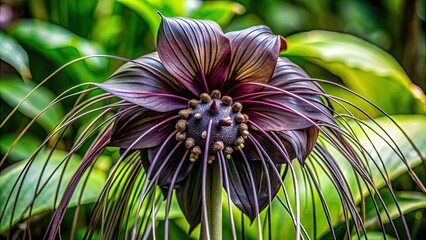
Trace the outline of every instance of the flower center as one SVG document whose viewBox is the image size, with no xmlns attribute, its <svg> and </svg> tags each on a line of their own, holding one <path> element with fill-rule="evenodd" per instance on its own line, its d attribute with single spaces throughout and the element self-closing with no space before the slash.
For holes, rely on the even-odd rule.
<svg viewBox="0 0 426 240">
<path fill-rule="evenodd" d="M 234 149 L 243 148 L 244 139 L 249 135 L 247 122 L 248 116 L 241 113 L 242 107 L 241 103 L 233 102 L 232 98 L 228 96 L 221 97 L 221 93 L 217 90 L 213 90 L 210 96 L 206 93 L 202 93 L 199 100 L 193 99 L 188 102 L 189 108 L 181 110 L 179 113 L 181 119 L 177 121 L 176 128 L 179 132 L 175 135 L 178 141 L 184 141 L 187 148 L 191 150 L 190 161 L 196 161 L 198 157 L 206 148 L 207 137 L 209 136 L 208 157 L 209 164 L 214 160 L 217 151 L 223 151 L 228 160 Z M 210 133 L 207 130 L 211 121 Z"/>
</svg>

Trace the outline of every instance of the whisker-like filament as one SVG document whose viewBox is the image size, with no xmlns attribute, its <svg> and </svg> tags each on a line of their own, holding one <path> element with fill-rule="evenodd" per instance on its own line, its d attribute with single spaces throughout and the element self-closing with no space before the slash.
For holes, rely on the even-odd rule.
<svg viewBox="0 0 426 240">
<path fill-rule="evenodd" d="M 231 226 L 232 235 L 234 240 L 238 239 L 237 238 L 235 223 L 234 216 L 233 216 L 231 200 L 230 195 L 230 189 L 229 184 L 228 171 L 226 165 L 226 160 L 222 151 L 220 151 L 218 152 L 219 156 L 219 162 L 221 165 L 223 169 L 223 180 L 225 189 L 227 193 L 227 198 L 229 213 L 229 215 Z"/>
</svg>

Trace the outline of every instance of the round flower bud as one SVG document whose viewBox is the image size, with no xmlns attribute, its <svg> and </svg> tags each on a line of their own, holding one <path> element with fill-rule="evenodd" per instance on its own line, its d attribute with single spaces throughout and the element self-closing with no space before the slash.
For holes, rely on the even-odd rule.
<svg viewBox="0 0 426 240">
<path fill-rule="evenodd" d="M 221 92 L 218 90 L 213 90 L 210 95 L 212 97 L 210 98 L 216 99 L 220 99 L 221 97 Z"/>
<path fill-rule="evenodd" d="M 242 104 L 238 102 L 235 102 L 232 106 L 233 111 L 236 112 L 240 112 L 242 109 Z"/>
</svg>

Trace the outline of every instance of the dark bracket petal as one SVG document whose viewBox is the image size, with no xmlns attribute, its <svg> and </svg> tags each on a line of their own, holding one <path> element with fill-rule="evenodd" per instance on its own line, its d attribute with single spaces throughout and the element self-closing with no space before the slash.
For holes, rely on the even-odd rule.
<svg viewBox="0 0 426 240">
<path fill-rule="evenodd" d="M 179 146 L 172 154 L 171 159 L 166 159 L 173 149 L 177 144 L 177 140 L 171 140 L 165 147 L 160 154 L 158 158 L 154 164 L 153 161 L 156 155 L 160 148 L 160 146 L 153 148 L 151 148 L 146 151 L 141 151 L 141 157 L 143 160 L 145 170 L 148 171 L 149 168 L 153 168 L 151 178 L 160 171 L 159 176 L 157 181 L 157 185 L 164 187 L 168 187 L 171 183 L 180 162 L 184 156 L 186 149 L 184 145 Z M 188 158 L 186 158 L 180 170 L 176 179 L 174 188 L 179 187 L 180 182 L 182 182 L 188 175 L 192 168 L 193 164 Z M 161 166 L 166 160 L 168 161 L 161 169 Z M 146 161 L 148 158 L 149 162 Z"/>
<path fill-rule="evenodd" d="M 229 40 L 226 38 L 221 29 L 217 24 L 211 21 L 195 20 L 183 18 L 168 18 L 162 16 L 162 20 L 158 34 L 157 46 L 159 55 L 163 63 L 169 72 L 173 74 L 184 86 L 197 96 L 202 92 L 208 92 L 214 89 L 219 88 L 223 85 L 230 59 L 231 51 Z"/>
<path fill-rule="evenodd" d="M 283 152 L 287 154 L 288 149 L 286 145 L 282 143 L 282 139 L 275 139 L 271 133 L 267 132 L 267 133 L 271 139 L 264 135 L 261 131 L 251 130 L 250 132 L 251 136 L 258 142 L 256 143 L 252 142 L 250 139 L 244 142 L 244 152 L 249 160 L 261 160 L 261 157 L 254 144 L 260 144 L 262 149 L 267 153 L 269 157 L 274 163 L 279 164 L 287 163 L 287 160 L 291 160 L 292 158 L 288 159 L 282 154 L 279 148 L 280 144 L 285 148 Z M 259 149 L 261 154 L 263 152 Z M 266 161 L 267 159 L 265 156 L 264 158 Z M 274 142 L 271 141 L 273 138 Z"/>
<path fill-rule="evenodd" d="M 202 210 L 201 202 L 202 196 L 201 192 L 202 178 L 202 165 L 199 163 L 202 161 L 197 161 L 194 165 L 191 172 L 187 177 L 181 184 L 181 186 L 176 190 L 176 194 L 179 205 L 186 219 L 190 226 L 189 233 L 201 222 L 201 208 Z"/>
<path fill-rule="evenodd" d="M 230 81 L 228 87 L 234 85 L 239 82 L 248 82 L 267 83 L 271 78 L 275 68 L 281 47 L 282 39 L 280 36 L 274 35 L 268 27 L 264 26 L 256 26 L 240 31 L 227 33 L 226 35 L 231 41 L 232 55 L 230 69 L 227 79 Z M 252 91 L 257 87 L 253 86 L 244 86 L 244 90 L 238 89 L 239 93 Z"/>
<path fill-rule="evenodd" d="M 226 161 L 227 169 L 229 178 L 230 188 L 228 193 L 236 206 L 253 221 L 258 214 L 255 210 L 257 204 L 260 212 L 269 204 L 267 180 L 264 168 L 261 161 L 249 161 L 250 168 L 247 170 L 244 160 L 239 152 L 235 152 L 232 156 L 232 159 Z M 274 172 L 270 164 L 266 164 L 268 170 L 271 187 L 271 199 L 273 199 L 277 193 L 280 187 L 279 177 Z M 253 175 L 257 198 L 257 203 L 255 200 L 253 195 L 252 186 L 249 175 Z"/>
<path fill-rule="evenodd" d="M 158 113 L 142 107 L 136 106 L 131 107 L 124 107 L 120 109 L 118 113 L 119 115 L 114 124 L 110 145 L 113 146 L 117 146 L 121 148 L 128 148 L 132 145 L 132 149 L 137 149 L 154 147 L 160 144 L 170 133 L 174 131 L 174 125 L 166 124 L 156 129 L 152 129 L 154 126 L 163 120 L 171 117 L 174 113 Z M 146 134 L 144 138 L 139 138 L 144 134 Z"/>
<path fill-rule="evenodd" d="M 187 107 L 188 98 L 183 97 L 184 87 L 175 79 L 170 74 L 163 66 L 158 57 L 157 53 L 153 53 L 134 60 L 138 63 L 131 62 L 127 63 L 117 70 L 108 80 L 103 83 L 97 84 L 99 87 L 120 98 L 152 110 L 160 112 L 165 112 Z"/>
<path fill-rule="evenodd" d="M 314 124 L 308 120 L 308 116 L 302 116 L 294 112 L 291 108 L 286 106 L 282 106 L 280 102 L 270 101 L 268 97 L 264 97 L 266 98 L 256 99 L 256 101 L 250 100 L 251 101 L 245 100 L 240 102 L 244 104 L 244 111 L 249 117 L 250 121 L 256 124 L 257 126 L 265 131 L 273 131 L 288 130 L 301 129 L 309 127 Z M 257 129 L 257 127 L 253 125 L 252 128 Z M 297 109 L 297 104 L 295 110 L 300 111 L 300 109 Z"/>
<path fill-rule="evenodd" d="M 287 151 L 289 154 L 291 159 L 297 157 L 300 163 L 303 165 L 306 159 L 312 150 L 316 142 L 318 137 L 319 131 L 316 127 L 311 127 L 306 129 L 289 131 L 282 131 L 278 133 L 287 147 Z"/>
<path fill-rule="evenodd" d="M 329 100 L 325 103 L 320 97 L 324 92 L 317 82 L 313 81 L 301 68 L 286 58 L 279 58 L 277 64 L 272 80 L 267 84 L 273 86 L 296 95 L 299 97 L 304 99 L 310 103 L 310 104 L 289 95 L 277 94 L 270 96 L 270 99 L 291 106 L 299 104 L 302 111 L 313 119 L 320 120 L 333 124 L 332 115 L 333 108 Z M 264 89 L 264 91 L 269 91 L 272 89 Z"/>
<path fill-rule="evenodd" d="M 320 96 L 323 94 L 323 90 L 307 76 L 305 72 L 296 65 L 285 58 L 279 58 L 273 77 L 267 86 L 253 94 L 247 95 L 246 99 L 241 101 L 244 105 L 244 109 L 253 121 L 266 131 L 270 130 L 275 131 L 302 129 L 312 126 L 315 122 L 322 121 L 334 126 L 334 119 L 332 115 L 332 107 L 329 103 L 325 103 Z"/>
</svg>

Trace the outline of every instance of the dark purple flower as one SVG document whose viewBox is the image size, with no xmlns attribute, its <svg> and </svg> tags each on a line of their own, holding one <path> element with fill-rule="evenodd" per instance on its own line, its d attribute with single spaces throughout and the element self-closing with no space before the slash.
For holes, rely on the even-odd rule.
<svg viewBox="0 0 426 240">
<path fill-rule="evenodd" d="M 199 189 L 210 167 L 202 168 L 206 164 L 216 164 L 220 161 L 222 170 L 227 172 L 229 186 L 226 190 L 236 206 L 252 220 L 268 205 L 281 186 L 279 171 L 282 164 L 288 164 L 296 157 L 302 164 L 313 148 L 317 139 L 319 122 L 334 124 L 330 110 L 320 97 L 323 93 L 317 83 L 301 80 L 308 77 L 301 69 L 287 59 L 278 56 L 286 47 L 285 39 L 274 34 L 264 25 L 224 34 L 216 23 L 209 21 L 163 17 L 158 35 L 158 52 L 146 55 L 124 65 L 107 80 L 98 86 L 112 94 L 133 104 L 121 108 L 113 129 L 110 145 L 126 149 L 140 150 L 149 179 L 165 189 L 175 189 L 179 203 L 192 229 L 201 221 L 202 195 L 207 189 Z"/>
</svg>

